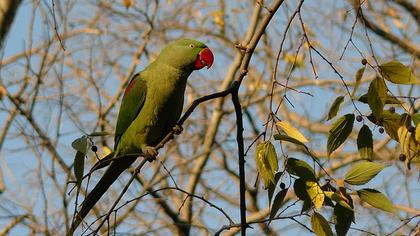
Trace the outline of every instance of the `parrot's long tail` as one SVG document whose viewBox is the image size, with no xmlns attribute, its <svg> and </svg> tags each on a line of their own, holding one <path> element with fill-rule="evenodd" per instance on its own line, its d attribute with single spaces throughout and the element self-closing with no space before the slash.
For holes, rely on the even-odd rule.
<svg viewBox="0 0 420 236">
<path fill-rule="evenodd" d="M 132 163 L 136 160 L 136 157 L 125 157 L 125 158 L 118 160 L 112 162 L 102 177 L 97 184 L 93 189 L 87 196 L 84 201 L 80 210 L 76 215 L 70 229 L 68 233 L 67 231 L 67 236 L 72 236 L 74 232 L 89 212 L 94 206 L 102 196 L 123 171 L 130 167 Z"/>
</svg>

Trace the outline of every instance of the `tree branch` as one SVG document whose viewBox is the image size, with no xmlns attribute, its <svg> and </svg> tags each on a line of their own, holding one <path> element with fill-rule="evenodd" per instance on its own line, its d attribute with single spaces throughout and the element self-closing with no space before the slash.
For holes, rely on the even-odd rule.
<svg viewBox="0 0 420 236">
<path fill-rule="evenodd" d="M 16 13 L 19 6 L 21 2 L 21 0 L 1 0 L 0 3 L 0 49 L 3 48 L 3 42 L 9 30 L 9 29 L 13 22 Z"/>
</svg>

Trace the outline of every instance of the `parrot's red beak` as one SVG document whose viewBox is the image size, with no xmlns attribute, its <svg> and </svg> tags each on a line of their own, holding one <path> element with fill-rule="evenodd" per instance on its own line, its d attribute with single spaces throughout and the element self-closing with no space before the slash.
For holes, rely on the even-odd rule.
<svg viewBox="0 0 420 236">
<path fill-rule="evenodd" d="M 213 54 L 209 48 L 204 48 L 204 49 L 200 51 L 195 62 L 194 67 L 197 70 L 201 69 L 206 66 L 209 68 L 212 66 L 214 59 L 214 58 Z"/>
</svg>

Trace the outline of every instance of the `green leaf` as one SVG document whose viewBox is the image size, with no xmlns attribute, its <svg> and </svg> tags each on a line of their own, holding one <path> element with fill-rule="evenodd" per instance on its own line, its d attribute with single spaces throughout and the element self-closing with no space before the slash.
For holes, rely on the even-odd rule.
<svg viewBox="0 0 420 236">
<path fill-rule="evenodd" d="M 398 134 L 398 130 L 400 126 L 400 123 L 401 115 L 400 115 L 396 113 L 390 113 L 389 111 L 385 110 L 384 109 L 383 118 L 382 116 L 383 121 L 381 125 L 385 128 L 386 133 L 392 138 L 398 142 L 399 141 Z"/>
<path fill-rule="evenodd" d="M 334 192 L 328 191 L 326 191 L 323 187 L 322 185 L 321 188 L 324 192 L 325 195 L 324 204 L 326 206 L 334 207 L 334 204 L 331 198 L 333 193 Z"/>
<path fill-rule="evenodd" d="M 75 150 L 80 152 L 86 155 L 87 151 L 87 137 L 85 136 L 83 136 L 73 141 L 71 145 Z"/>
<path fill-rule="evenodd" d="M 310 198 L 309 197 L 307 194 L 306 190 L 305 181 L 299 178 L 300 179 L 296 179 L 293 186 L 295 194 L 300 200 L 305 201 L 305 200 Z"/>
<path fill-rule="evenodd" d="M 344 143 L 344 142 L 350 134 L 353 128 L 354 118 L 355 118 L 354 114 L 346 114 L 338 119 L 333 125 L 329 131 L 328 139 L 327 144 L 327 152 L 328 156 L 330 156 L 332 152 L 336 150 L 340 145 Z"/>
<path fill-rule="evenodd" d="M 397 61 L 390 61 L 379 66 L 380 69 L 384 78 L 393 83 L 398 84 L 419 84 L 419 82 L 412 72 L 408 67 Z"/>
<path fill-rule="evenodd" d="M 94 137 L 102 136 L 106 136 L 110 135 L 110 133 L 105 131 L 101 131 L 97 132 L 93 132 L 87 136 Z"/>
<path fill-rule="evenodd" d="M 310 165 L 303 161 L 298 159 L 292 158 L 288 158 L 287 157 L 285 167 L 286 165 L 286 171 L 290 174 L 295 175 L 305 180 L 316 180 L 315 172 L 313 168 Z"/>
<path fill-rule="evenodd" d="M 368 104 L 374 115 L 378 120 L 382 115 L 383 109 L 387 96 L 387 88 L 385 83 L 383 79 L 379 77 L 376 77 L 371 83 L 368 90 Z"/>
<path fill-rule="evenodd" d="M 420 122 L 420 113 L 415 113 L 417 114 L 412 115 L 412 120 L 415 125 L 418 126 Z"/>
<path fill-rule="evenodd" d="M 288 189 L 289 188 L 286 188 L 277 193 L 277 194 L 274 199 L 273 204 L 272 204 L 270 213 L 269 222 L 270 223 L 274 217 L 275 217 L 279 209 L 280 209 L 283 204 L 283 202 L 287 193 Z"/>
<path fill-rule="evenodd" d="M 311 227 L 314 232 L 317 236 L 333 236 L 333 234 L 328 222 L 322 215 L 316 212 L 315 211 L 311 217 Z"/>
<path fill-rule="evenodd" d="M 84 168 L 85 154 L 79 151 L 77 151 L 75 156 L 73 169 L 76 179 L 76 184 L 78 188 L 80 188 L 83 178 L 84 172 Z"/>
<path fill-rule="evenodd" d="M 361 68 L 356 72 L 355 77 L 355 79 L 356 81 L 353 89 L 352 96 L 353 97 L 358 88 L 360 84 L 360 82 L 362 78 L 366 67 L 365 66 Z"/>
<path fill-rule="evenodd" d="M 361 200 L 369 204 L 374 207 L 391 213 L 395 213 L 395 209 L 393 205 L 390 201 L 385 195 L 378 191 L 374 189 L 370 189 L 366 188 L 367 189 L 362 189 L 357 191 L 358 196 L 362 199 Z"/>
<path fill-rule="evenodd" d="M 390 111 L 386 110 L 384 110 L 382 116 L 383 120 L 392 121 L 399 121 L 401 119 L 401 115 L 397 113 L 391 113 Z"/>
<path fill-rule="evenodd" d="M 335 205 L 332 200 L 332 197 L 337 190 L 335 187 L 330 184 L 330 182 L 328 182 L 321 186 L 321 188 L 324 192 L 326 198 L 324 200 L 324 205 L 332 207 Z"/>
<path fill-rule="evenodd" d="M 317 210 L 319 210 L 322 206 L 324 202 L 325 196 L 324 192 L 318 184 L 317 182 L 308 180 L 308 181 L 305 182 L 307 192 L 309 197 Z"/>
<path fill-rule="evenodd" d="M 269 187 L 270 182 L 275 182 L 274 175 L 274 174 L 278 169 L 278 164 L 276 152 L 273 144 L 269 141 L 265 141 L 265 142 L 260 143 L 257 145 L 255 158 L 258 172 L 263 180 L 265 188 Z"/>
<path fill-rule="evenodd" d="M 328 116 L 327 120 L 329 120 L 336 116 L 338 112 L 340 106 L 344 100 L 344 96 L 340 96 L 336 98 L 332 104 L 329 110 Z"/>
<path fill-rule="evenodd" d="M 397 98 L 393 96 L 391 96 L 387 94 L 385 101 L 385 104 L 401 104 L 404 103 Z"/>
<path fill-rule="evenodd" d="M 306 186 L 305 181 L 299 178 L 300 179 L 296 179 L 293 186 L 295 194 L 299 199 L 303 201 L 302 210 L 301 208 L 301 213 L 305 212 L 311 209 L 312 205 L 312 202 L 306 190 Z"/>
<path fill-rule="evenodd" d="M 391 112 L 387 110 L 383 110 L 382 116 L 381 119 L 378 120 L 371 112 L 371 114 L 367 116 L 368 120 L 372 122 L 374 124 L 381 126 L 383 126 L 383 124 L 385 121 L 388 122 L 399 122 L 401 115 L 397 113 L 391 113 Z"/>
<path fill-rule="evenodd" d="M 346 174 L 345 177 L 344 181 L 352 185 L 362 185 L 367 183 L 368 182 L 387 166 L 382 164 L 368 161 L 360 161 L 351 167 Z"/>
<path fill-rule="evenodd" d="M 359 153 L 362 159 L 372 160 L 373 152 L 373 142 L 372 133 L 368 126 L 364 125 L 360 130 L 357 139 L 357 145 Z"/>
<path fill-rule="evenodd" d="M 402 104 L 402 102 L 396 98 L 392 96 L 387 95 L 385 100 L 385 104 Z M 359 97 L 358 101 L 363 103 L 368 104 L 368 93 L 366 93 Z"/>
<path fill-rule="evenodd" d="M 355 211 L 354 210 L 350 204 L 346 201 L 348 199 L 346 199 L 339 194 L 335 193 L 334 193 L 332 197 L 333 200 L 340 205 L 345 208 L 351 211 Z"/>
<path fill-rule="evenodd" d="M 352 207 L 349 204 L 347 199 L 340 194 L 332 191 L 325 191 L 324 189 L 324 193 L 327 198 L 326 198 L 324 202 L 328 200 L 327 199 L 334 201 L 344 207 L 352 211 L 353 211 Z"/>
<path fill-rule="evenodd" d="M 361 95 L 358 100 L 360 102 L 367 104 L 368 102 L 368 93 Z"/>
<path fill-rule="evenodd" d="M 313 205 L 312 201 L 309 198 L 305 200 L 304 199 L 301 211 L 301 214 L 305 212 L 308 212 L 310 209 L 311 211 L 311 209 Z"/>
<path fill-rule="evenodd" d="M 335 230 L 337 234 L 337 236 L 345 236 L 350 228 L 351 225 L 354 220 L 354 211 L 352 211 L 338 204 L 334 207 L 334 211 L 333 213 L 335 221 Z"/>
<path fill-rule="evenodd" d="M 274 183 L 272 182 L 271 181 L 268 187 L 268 191 L 269 205 L 271 205 L 272 196 L 273 196 L 275 189 L 279 180 L 283 173 L 284 172 L 277 172 L 275 175 L 274 179 L 275 179 Z"/>
<path fill-rule="evenodd" d="M 386 121 L 384 121 L 383 124 L 383 126 L 387 134 L 393 139 L 398 142 L 399 138 L 398 137 L 398 133 L 397 133 L 400 126 L 399 126 L 398 122 Z"/>
</svg>

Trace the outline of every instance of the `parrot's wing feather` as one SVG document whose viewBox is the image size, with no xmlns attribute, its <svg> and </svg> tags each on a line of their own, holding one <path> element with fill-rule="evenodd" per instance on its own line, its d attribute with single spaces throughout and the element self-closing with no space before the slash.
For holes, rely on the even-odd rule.
<svg viewBox="0 0 420 236">
<path fill-rule="evenodd" d="M 115 139 L 114 150 L 116 150 L 118 144 L 121 137 L 130 125 L 135 119 L 139 113 L 143 106 L 146 96 L 147 88 L 146 81 L 142 77 L 142 73 L 138 73 L 133 76 L 126 89 L 123 97 L 118 117 L 117 122 L 115 133 Z"/>
</svg>

